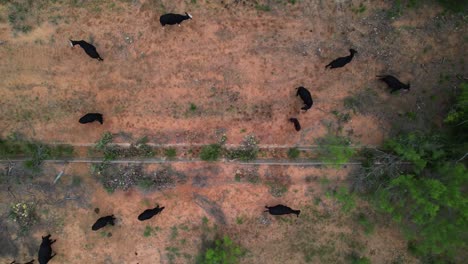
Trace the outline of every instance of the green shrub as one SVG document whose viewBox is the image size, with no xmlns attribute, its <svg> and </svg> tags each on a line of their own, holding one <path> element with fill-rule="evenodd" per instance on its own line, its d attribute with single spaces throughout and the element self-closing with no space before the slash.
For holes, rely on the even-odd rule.
<svg viewBox="0 0 468 264">
<path fill-rule="evenodd" d="M 165 156 L 170 159 L 174 159 L 177 155 L 176 149 L 174 148 L 168 148 L 164 150 Z"/>
<path fill-rule="evenodd" d="M 21 235 L 25 235 L 30 230 L 31 226 L 35 224 L 36 223 L 38 219 L 36 215 L 35 209 L 35 205 L 33 203 L 19 202 L 20 203 L 13 204 L 10 208 L 10 213 L 9 215 L 11 219 L 19 225 L 20 229 L 20 233 Z"/>
<path fill-rule="evenodd" d="M 96 142 L 95 148 L 98 150 L 103 151 L 109 143 L 111 143 L 113 139 L 113 135 L 109 132 L 105 132 L 107 133 L 104 133 L 98 142 Z"/>
<path fill-rule="evenodd" d="M 288 157 L 291 159 L 297 159 L 300 155 L 300 150 L 297 148 L 290 148 L 288 151 Z"/>
<path fill-rule="evenodd" d="M 327 163 L 334 167 L 338 168 L 343 164 L 349 161 L 350 158 L 355 154 L 355 150 L 350 147 L 350 140 L 347 138 L 338 136 L 330 135 L 329 135 L 317 140 L 319 154 L 322 161 Z"/>
<path fill-rule="evenodd" d="M 214 161 L 218 159 L 221 153 L 222 147 L 221 149 L 221 145 L 217 144 L 210 144 L 210 145 L 202 147 L 200 155 L 200 158 L 205 161 Z"/>
<path fill-rule="evenodd" d="M 242 250 L 240 246 L 236 245 L 228 236 L 225 236 L 221 239 L 217 239 L 212 247 L 207 248 L 203 254 L 200 262 L 198 263 L 205 264 L 234 264 L 238 263 L 240 258 L 244 255 Z"/>
<path fill-rule="evenodd" d="M 242 143 L 241 147 L 234 149 L 228 151 L 227 155 L 229 159 L 237 159 L 243 161 L 251 161 L 256 159 L 257 157 L 258 151 L 257 142 L 254 136 L 250 135 L 245 137 L 243 142 Z"/>
</svg>

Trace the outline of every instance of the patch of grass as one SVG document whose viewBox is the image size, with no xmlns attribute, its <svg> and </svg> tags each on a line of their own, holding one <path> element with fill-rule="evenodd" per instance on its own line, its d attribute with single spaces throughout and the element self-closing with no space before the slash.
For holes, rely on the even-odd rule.
<svg viewBox="0 0 468 264">
<path fill-rule="evenodd" d="M 77 176 L 73 176 L 72 178 L 71 185 L 74 187 L 79 187 L 81 185 L 82 181 L 81 177 Z"/>
<path fill-rule="evenodd" d="M 175 240 L 179 234 L 177 226 L 172 226 L 171 229 L 170 238 L 171 240 Z"/>
<path fill-rule="evenodd" d="M 331 167 L 339 168 L 343 164 L 349 161 L 350 158 L 354 156 L 355 150 L 350 147 L 351 143 L 349 139 L 344 137 L 331 135 L 330 134 L 322 138 L 316 140 L 319 147 L 318 152 L 319 150 L 320 159 L 324 162 L 328 163 Z"/>
<path fill-rule="evenodd" d="M 236 222 L 239 226 L 240 225 L 244 223 L 244 221 L 243 217 L 239 216 L 237 217 L 236 218 Z"/>
<path fill-rule="evenodd" d="M 338 189 L 338 191 L 329 191 L 325 194 L 329 197 L 332 197 L 336 199 L 342 206 L 342 208 L 341 208 L 344 213 L 348 213 L 352 211 L 352 210 L 356 208 L 356 204 L 355 195 L 349 191 L 346 187 L 343 186 Z"/>
<path fill-rule="evenodd" d="M 268 182 L 267 184 L 269 187 L 269 192 L 272 196 L 277 197 L 282 197 L 288 190 L 287 186 L 279 182 Z"/>
<path fill-rule="evenodd" d="M 147 225 L 144 230 L 143 235 L 145 237 L 149 237 L 151 236 L 153 232 L 153 228 L 152 227 Z"/>
<path fill-rule="evenodd" d="M 253 135 L 250 135 L 245 137 L 243 142 L 242 143 L 241 147 L 234 149 L 228 151 L 227 155 L 229 159 L 237 159 L 243 161 L 251 161 L 257 159 L 258 149 L 257 143 L 258 143 Z"/>
<path fill-rule="evenodd" d="M 271 11 L 271 7 L 269 5 L 265 5 L 258 4 L 254 6 L 256 7 L 255 8 L 259 11 L 262 11 L 267 12 Z"/>
<path fill-rule="evenodd" d="M 202 147 L 200 155 L 200 158 L 205 161 L 216 161 L 219 157 L 221 153 L 222 148 L 221 145 L 217 144 L 210 144 L 210 145 Z"/>
<path fill-rule="evenodd" d="M 113 135 L 109 132 L 105 132 L 97 142 L 96 141 L 95 149 L 102 151 L 106 148 L 108 144 L 112 142 L 113 138 Z"/>
<path fill-rule="evenodd" d="M 174 159 L 177 155 L 176 149 L 174 148 L 168 148 L 164 150 L 164 152 L 165 156 L 169 159 Z"/>
<path fill-rule="evenodd" d="M 10 210 L 9 217 L 20 226 L 20 235 L 26 235 L 29 231 L 32 226 L 36 223 L 38 219 L 36 215 L 36 208 L 35 204 L 31 203 L 21 202 L 11 205 Z"/>
<path fill-rule="evenodd" d="M 300 155 L 300 150 L 297 148 L 291 148 L 289 149 L 287 154 L 289 159 L 297 159 Z"/>
<path fill-rule="evenodd" d="M 359 3 L 361 4 L 357 7 L 353 7 L 352 10 L 354 13 L 359 14 L 364 13 L 366 10 L 366 5 L 365 7 L 364 3 Z"/>
<path fill-rule="evenodd" d="M 373 223 L 371 222 L 370 221 L 364 213 L 360 213 L 357 218 L 358 223 L 362 226 L 366 235 L 371 235 L 374 231 L 375 227 Z"/>
<path fill-rule="evenodd" d="M 218 263 L 229 264 L 234 264 L 239 263 L 241 257 L 245 255 L 245 250 L 244 250 L 226 235 L 210 243 L 206 243 L 209 245 L 204 249 L 203 249 L 196 262 L 202 264 L 214 264 Z"/>
<path fill-rule="evenodd" d="M 357 253 L 353 252 L 354 253 L 349 254 L 347 258 L 348 259 L 348 263 L 353 264 L 371 264 L 370 260 L 365 257 L 361 256 L 360 257 Z"/>
<path fill-rule="evenodd" d="M 197 110 L 197 106 L 193 103 L 190 103 L 189 110 L 189 111 L 194 112 Z"/>
<path fill-rule="evenodd" d="M 346 123 L 350 121 L 351 119 L 351 117 L 349 113 L 341 113 L 335 110 L 331 112 L 333 113 L 332 114 L 337 118 L 339 123 Z"/>
</svg>

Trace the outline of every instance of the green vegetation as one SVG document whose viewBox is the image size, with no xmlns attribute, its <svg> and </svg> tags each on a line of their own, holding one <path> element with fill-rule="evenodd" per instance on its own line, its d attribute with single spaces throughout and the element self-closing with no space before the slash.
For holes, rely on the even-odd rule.
<svg viewBox="0 0 468 264">
<path fill-rule="evenodd" d="M 342 206 L 342 208 L 341 208 L 343 212 L 348 213 L 352 211 L 352 210 L 356 208 L 356 202 L 355 195 L 349 191 L 347 187 L 341 186 L 343 187 L 338 188 L 338 191 L 327 191 L 327 196 L 335 198 Z"/>
<path fill-rule="evenodd" d="M 145 237 L 149 237 L 151 236 L 153 232 L 153 228 L 152 227 L 147 225 L 144 230 L 143 235 Z"/>
<path fill-rule="evenodd" d="M 267 12 L 271 11 L 271 7 L 268 5 L 263 5 L 257 4 L 255 7 L 257 10 Z"/>
<path fill-rule="evenodd" d="M 238 263 L 240 258 L 244 255 L 244 253 L 240 246 L 236 244 L 226 235 L 221 239 L 216 239 L 212 245 L 206 249 L 206 250 L 202 255 L 198 263 L 205 264 L 216 264 L 220 263 L 227 264 L 234 264 Z"/>
<path fill-rule="evenodd" d="M 288 152 L 287 156 L 288 154 L 289 159 L 297 159 L 300 155 L 300 150 L 297 148 L 290 148 L 288 151 Z"/>
<path fill-rule="evenodd" d="M 189 110 L 189 111 L 194 112 L 197 110 L 197 106 L 193 103 L 190 103 Z"/>
<path fill-rule="evenodd" d="M 177 155 L 176 149 L 174 148 L 168 148 L 164 150 L 164 152 L 165 156 L 169 159 L 174 159 Z"/>
<path fill-rule="evenodd" d="M 446 119 L 446 127 L 436 132 L 424 133 L 417 132 L 400 135 L 385 142 L 384 150 L 366 154 L 366 159 L 379 162 L 379 166 L 370 166 L 371 162 L 366 162 L 363 170 L 352 178 L 353 186 L 359 186 L 358 191 L 370 198 L 372 202 L 379 211 L 387 213 L 397 222 L 401 224 L 409 240 L 409 249 L 422 258 L 437 262 L 449 262 L 459 253 L 467 250 L 466 237 L 468 230 L 468 198 L 465 187 L 468 186 L 468 171 L 464 162 L 467 155 L 466 150 L 468 134 L 464 120 L 468 120 L 467 87 L 466 83 L 460 86 L 461 91 Z"/>
<path fill-rule="evenodd" d="M 96 149 L 101 151 L 105 150 L 105 149 L 109 143 L 111 143 L 113 139 L 113 135 L 109 132 L 105 132 L 102 136 L 96 143 L 95 147 Z"/>
<path fill-rule="evenodd" d="M 330 134 L 326 136 L 317 140 L 316 141 L 320 149 L 318 149 L 321 160 L 329 164 L 333 167 L 338 168 L 343 164 L 349 161 L 350 158 L 355 154 L 355 150 L 350 147 L 350 140 L 344 137 L 331 135 Z"/>
<path fill-rule="evenodd" d="M 20 234 L 22 235 L 26 235 L 29 231 L 32 226 L 36 223 L 38 219 L 36 215 L 35 209 L 35 205 L 32 203 L 20 202 L 15 204 L 10 207 L 10 212 L 9 217 L 20 226 Z"/>
<path fill-rule="evenodd" d="M 18 135 L 11 135 L 6 140 L 0 139 L 0 158 L 30 157 L 31 158 L 24 163 L 25 167 L 35 172 L 39 172 L 41 169 L 42 162 L 47 159 L 52 159 L 69 157 L 73 155 L 74 150 L 72 146 L 68 145 L 55 145 L 57 146 L 43 144 L 43 143 L 31 141 L 27 141 L 20 139 Z"/>
<path fill-rule="evenodd" d="M 364 13 L 366 10 L 366 5 L 365 7 L 364 3 L 359 3 L 361 4 L 357 7 L 353 7 L 352 10 L 354 13 L 359 14 Z"/>
<path fill-rule="evenodd" d="M 217 144 L 210 144 L 210 145 L 202 147 L 200 155 L 200 158 L 205 161 L 216 161 L 219 157 L 221 153 L 222 148 L 221 145 Z"/>
<path fill-rule="evenodd" d="M 357 222 L 362 226 L 366 235 L 370 235 L 374 232 L 375 226 L 368 218 L 364 213 L 359 213 L 357 218 Z"/>
<path fill-rule="evenodd" d="M 237 159 L 243 161 L 251 161 L 257 159 L 258 149 L 257 143 L 258 143 L 253 135 L 250 135 L 245 137 L 243 142 L 242 143 L 241 147 L 234 149 L 228 151 L 227 155 L 229 159 Z"/>
</svg>

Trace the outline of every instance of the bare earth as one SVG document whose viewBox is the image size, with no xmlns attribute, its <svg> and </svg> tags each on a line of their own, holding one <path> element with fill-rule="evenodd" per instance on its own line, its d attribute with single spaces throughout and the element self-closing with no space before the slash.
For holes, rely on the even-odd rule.
<svg viewBox="0 0 468 264">
<path fill-rule="evenodd" d="M 468 31 L 464 20 L 456 16 L 445 17 L 438 6 L 425 6 L 417 10 L 407 9 L 400 17 L 390 18 L 391 1 L 299 1 L 293 4 L 282 1 L 178 1 L 136 0 L 132 1 L 79 1 L 77 5 L 58 3 L 32 14 L 38 21 L 29 34 L 17 33 L 9 26 L 7 6 L 0 5 L 0 137 L 18 133 L 29 139 L 75 144 L 96 142 L 104 132 L 125 133 L 136 139 L 146 135 L 152 143 L 215 143 L 224 132 L 230 144 L 239 144 L 247 134 L 254 134 L 261 144 L 304 146 L 314 144 L 314 140 L 342 126 L 342 134 L 349 136 L 354 144 L 377 145 L 393 133 L 391 124 L 408 131 L 440 125 L 453 86 L 444 75 L 466 74 L 463 58 L 467 58 L 466 37 Z M 342 213 L 340 204 L 324 194 L 344 180 L 349 170 L 286 166 L 255 166 L 261 181 L 256 184 L 235 180 L 236 171 L 254 166 L 218 163 L 176 163 L 172 167 L 187 176 L 186 180 L 172 188 L 145 193 L 135 188 L 108 194 L 85 165 L 67 165 L 66 173 L 56 186 L 51 183 L 62 167 L 48 164 L 41 175 L 22 183 L 0 182 L 0 224 L 4 246 L 0 254 L 0 262 L 25 261 L 35 257 L 41 236 L 50 232 L 57 241 L 52 248 L 59 254 L 49 263 L 194 263 L 205 236 L 228 234 L 247 251 L 241 263 L 344 263 L 351 251 L 370 259 L 372 263 L 415 263 L 400 232 L 391 222 L 378 226 L 367 236 L 355 220 L 355 214 Z M 33 201 L 38 207 L 39 223 L 32 229 L 30 237 L 17 236 L 15 224 L 7 218 L 10 205 L 20 201 Z M 392 94 L 374 76 L 387 73 L 397 75 L 404 83 L 411 81 L 411 92 Z M 263 212 L 264 206 L 279 203 L 302 209 L 301 216 L 272 217 Z M 68 43 L 69 38 L 92 41 L 105 61 L 91 60 L 80 47 L 71 48 Z M 184 13 L 190 12 L 194 19 L 162 29 L 158 17 L 165 12 Z M 314 107 L 305 113 L 299 111 L 302 104 L 294 90 L 298 85 L 310 89 L 314 102 Z M 348 66 L 334 70 L 325 70 L 325 65 L 335 58 L 348 55 L 351 47 L 359 52 Z M 93 233 L 90 227 L 98 217 L 112 213 L 118 217 L 118 224 Z M 357 93 L 374 95 L 355 111 L 345 107 L 342 100 Z M 139 213 L 157 204 L 167 207 L 162 214 L 142 224 L 136 218 Z M 88 111 L 104 113 L 104 124 L 80 125 L 77 120 Z M 288 190 L 280 197 L 274 197 L 269 190 L 268 177 L 279 178 Z M 371 220 L 384 221 L 382 217 L 370 212 L 364 201 L 354 210 L 367 214 Z M 287 120 L 297 116 L 303 129 L 298 134 Z M 211 215 L 206 201 L 212 201 L 223 215 Z M 350 113 L 351 121 L 339 123 L 335 113 Z M 253 2 L 272 7 L 270 11 L 260 11 Z M 367 9 L 361 13 L 354 11 L 363 2 Z M 82 179 L 80 184 L 72 184 L 73 175 Z M 147 165 L 145 171 L 157 170 L 157 165 Z M 59 22 L 51 22 L 51 17 L 60 14 Z M 144 236 L 146 226 L 151 227 L 151 235 Z"/>
</svg>

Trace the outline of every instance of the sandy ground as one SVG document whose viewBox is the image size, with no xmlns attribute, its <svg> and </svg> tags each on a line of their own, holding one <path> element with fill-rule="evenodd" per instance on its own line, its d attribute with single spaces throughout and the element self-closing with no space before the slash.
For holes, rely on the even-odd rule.
<svg viewBox="0 0 468 264">
<path fill-rule="evenodd" d="M 355 144 L 378 144 L 396 130 L 411 131 L 436 127 L 440 124 L 459 76 L 465 76 L 467 23 L 460 16 L 442 15 L 439 7 L 426 6 L 417 10 L 406 10 L 400 17 L 390 18 L 391 1 L 299 1 L 295 4 L 286 4 L 281 1 L 257 1 L 271 7 L 271 11 L 260 11 L 249 1 L 167 1 L 134 0 L 54 5 L 32 13 L 28 19 L 38 18 L 30 34 L 15 33 L 8 23 L 8 8 L 0 5 L 0 137 L 15 133 L 46 142 L 93 143 L 106 131 L 129 134 L 135 139 L 147 135 L 151 143 L 213 143 L 224 132 L 230 144 L 239 144 L 245 135 L 254 134 L 262 144 L 309 145 L 317 138 L 342 126 L 342 134 L 350 136 Z M 53 248 L 59 254 L 49 263 L 192 263 L 201 248 L 203 237 L 221 233 L 228 234 L 247 251 L 242 263 L 344 263 L 348 254 L 355 252 L 370 259 L 374 263 L 415 263 L 414 259 L 407 253 L 404 239 L 395 227 L 370 212 L 362 202 L 353 213 L 343 214 L 336 200 L 326 197 L 324 192 L 346 176 L 347 172 L 314 168 L 264 166 L 256 167 L 263 183 L 236 182 L 234 176 L 240 165 L 218 163 L 211 165 L 192 163 L 173 165 L 175 169 L 187 175 L 187 181 L 172 188 L 157 192 L 144 193 L 136 189 L 108 194 L 90 174 L 90 167 L 70 164 L 65 175 L 56 186 L 51 183 L 61 167 L 46 167 L 44 175 L 28 179 L 19 171 L 16 176 L 1 183 L 1 216 L 2 244 L 1 261 L 25 261 L 36 255 L 41 236 L 49 232 L 58 240 Z M 29 237 L 17 236 L 17 226 L 7 218 L 10 205 L 20 201 L 32 201 L 37 204 L 40 220 L 32 229 Z M 376 81 L 375 75 L 384 73 L 395 74 L 404 82 L 411 82 L 411 92 L 390 95 L 384 85 Z M 162 13 L 190 11 L 194 19 L 177 26 L 162 29 L 157 20 Z M 283 203 L 302 210 L 301 217 L 273 217 L 262 213 L 264 205 Z M 89 59 L 79 47 L 69 48 L 68 38 L 92 41 L 103 58 L 103 62 Z M 323 67 L 333 59 L 347 55 L 350 47 L 360 52 L 347 67 L 330 71 Z M 305 86 L 311 91 L 315 106 L 305 113 L 300 112 L 301 102 L 294 94 L 297 86 Z M 95 232 L 90 231 L 91 224 L 100 216 L 112 213 L 118 217 L 118 225 Z M 162 214 L 144 224 L 135 220 L 139 212 L 156 204 L 167 206 Z M 357 212 L 369 214 L 370 219 L 379 223 L 372 234 L 366 236 L 355 220 Z M 343 107 L 344 98 L 357 94 L 371 94 L 375 95 L 364 101 L 356 113 Z M 76 121 L 87 112 L 104 113 L 105 124 L 81 125 Z M 266 182 L 272 177 L 279 180 L 289 188 L 282 197 L 273 197 Z M 211 215 L 200 194 L 221 209 L 223 217 Z M 287 119 L 294 116 L 299 118 L 303 129 L 297 134 Z M 340 124 L 333 112 L 351 114 L 351 120 Z M 147 225 L 154 231 L 148 238 L 143 235 Z M 361 2 L 367 7 L 363 13 L 355 11 Z M 81 184 L 73 184 L 72 175 L 80 176 Z M 332 184 L 324 184 L 323 178 L 327 178 Z M 145 170 L 157 169 L 149 165 Z"/>
<path fill-rule="evenodd" d="M 397 228 L 385 225 L 378 225 L 373 233 L 365 235 L 363 229 L 354 220 L 358 212 L 368 213 L 365 205 L 361 205 L 350 213 L 342 213 L 340 204 L 334 199 L 325 197 L 324 192 L 336 188 L 336 184 L 346 176 L 347 170 L 334 170 L 309 167 L 226 165 L 197 163 L 193 164 L 176 164 L 171 168 L 187 176 L 186 183 L 157 192 L 145 192 L 135 189 L 108 194 L 94 178 L 89 177 L 88 166 L 76 164 L 66 165 L 66 173 L 56 185 L 51 184 L 56 174 L 63 166 L 45 166 L 44 175 L 26 185 L 10 185 L 9 192 L 2 184 L 2 212 L 7 211 L 8 205 L 20 200 L 34 201 L 39 220 L 28 237 L 17 236 L 14 223 L 3 221 L 7 240 L 14 244 L 17 251 L 16 260 L 29 259 L 34 256 L 40 241 L 40 236 L 50 232 L 57 241 L 52 248 L 59 254 L 49 263 L 184 263 L 193 262 L 199 251 L 204 237 L 212 237 L 217 234 L 228 234 L 248 252 L 241 263 L 303 263 L 306 254 L 311 254 L 311 263 L 342 263 L 352 251 L 372 259 L 372 263 L 388 263 L 399 258 L 408 264 L 415 261 L 406 251 L 406 245 Z M 302 211 L 300 217 L 290 216 L 275 217 L 263 212 L 265 205 L 273 205 L 283 203 Z M 116 226 L 105 228 L 95 232 L 90 229 L 96 218 L 114 213 L 118 220 Z M 275 177 L 281 180 L 288 189 L 282 197 L 273 197 L 266 182 Z M 140 222 L 136 218 L 142 211 L 158 204 L 165 207 L 164 212 L 145 222 Z M 235 173 L 245 175 L 248 171 L 258 174 L 260 182 L 255 185 L 242 176 L 240 181 L 235 180 Z M 144 169 L 152 172 L 165 165 L 152 165 Z M 146 226 L 154 228 L 150 236 L 144 236 Z M 73 183 L 73 178 L 79 176 L 81 180 L 80 184 Z M 11 254 L 6 254 L 5 262 L 12 259 Z M 377 221 L 379 217 L 370 216 L 371 221 Z M 216 214 L 210 208 L 219 208 Z M 95 214 L 95 208 L 99 208 L 99 214 Z M 171 249 L 176 248 L 174 255 Z M 204 203 L 200 199 L 209 201 Z"/>
<path fill-rule="evenodd" d="M 419 105 L 444 87 L 432 87 L 441 73 L 447 74 L 460 64 L 459 58 L 467 52 L 460 45 L 460 33 L 466 32 L 466 27 L 457 27 L 436 16 L 440 10 L 424 8 L 417 12 L 410 12 L 397 20 L 388 19 L 385 10 L 390 9 L 390 4 L 373 1 L 364 14 L 354 13 L 355 1 L 323 1 L 317 4 L 306 1 L 293 5 L 273 5 L 271 12 L 261 12 L 250 6 L 232 3 L 228 5 L 201 2 L 196 5 L 163 1 L 164 11 L 188 10 L 195 18 L 178 26 L 162 29 L 158 22 L 163 7 L 150 1 L 136 1 L 131 4 L 118 3 L 108 10 L 105 0 L 100 12 L 82 8 L 60 7 L 67 16 L 55 24 L 45 22 L 35 26 L 31 33 L 14 36 L 7 22 L 0 25 L 0 40 L 5 41 L 0 47 L 1 64 L 0 95 L 2 136 L 16 132 L 38 140 L 78 143 L 95 142 L 105 131 L 129 133 L 137 138 L 145 135 L 157 143 L 192 142 L 211 143 L 217 132 L 225 132 L 230 143 L 240 143 L 245 133 L 254 134 L 265 144 L 312 144 L 314 139 L 327 133 L 327 124 L 337 121 L 331 111 L 345 112 L 342 99 L 366 88 L 374 90 L 382 99 L 378 102 L 362 102 L 376 109 L 366 116 L 355 116 L 343 128 L 362 144 L 378 144 L 385 136 L 391 121 L 409 122 L 400 115 L 415 111 L 418 116 L 427 114 L 436 125 L 431 104 Z M 412 93 L 390 96 L 384 86 L 376 81 L 375 74 L 394 73 L 404 81 L 412 81 Z M 105 61 L 92 60 L 78 47 L 70 49 L 68 38 L 92 40 Z M 337 57 L 348 55 L 348 48 L 355 48 L 359 53 L 351 64 L 344 68 L 328 71 L 323 67 Z M 312 92 L 314 108 L 305 113 L 300 112 L 301 102 L 294 94 L 297 86 L 304 86 Z M 100 112 L 104 114 L 105 124 L 80 125 L 77 120 L 87 112 Z M 298 117 L 304 129 L 296 134 L 287 118 Z M 444 31 L 444 41 L 439 40 L 437 31 Z M 441 94 L 435 99 L 443 101 L 446 95 Z M 197 109 L 189 110 L 192 102 Z"/>
</svg>

